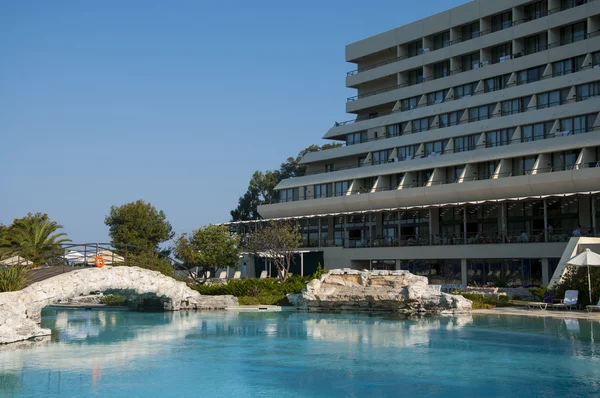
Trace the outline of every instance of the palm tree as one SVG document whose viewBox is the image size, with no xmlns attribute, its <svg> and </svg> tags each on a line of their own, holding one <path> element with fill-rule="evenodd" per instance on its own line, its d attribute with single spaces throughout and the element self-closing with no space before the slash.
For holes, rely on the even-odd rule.
<svg viewBox="0 0 600 398">
<path fill-rule="evenodd" d="M 64 227 L 53 221 L 41 218 L 29 218 L 18 221 L 11 226 L 7 239 L 5 239 L 4 245 L 9 243 L 12 248 L 21 248 L 20 255 L 32 261 L 37 265 L 43 264 L 46 260 L 56 255 L 61 243 L 71 242 L 64 232 L 55 232 Z"/>
</svg>

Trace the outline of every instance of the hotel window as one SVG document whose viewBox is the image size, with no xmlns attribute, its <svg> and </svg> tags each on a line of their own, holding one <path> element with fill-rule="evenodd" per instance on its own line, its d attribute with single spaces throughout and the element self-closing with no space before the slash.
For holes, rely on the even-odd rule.
<svg viewBox="0 0 600 398">
<path fill-rule="evenodd" d="M 552 154 L 552 171 L 558 171 L 571 170 L 576 163 L 577 163 L 577 159 L 579 155 L 579 150 L 572 150 L 570 151 L 565 151 Z"/>
<path fill-rule="evenodd" d="M 401 136 L 404 128 L 403 124 L 399 123 L 398 124 L 390 125 L 386 126 L 386 131 L 387 137 L 394 137 Z"/>
<path fill-rule="evenodd" d="M 462 117 L 464 113 L 464 110 L 461 110 L 440 115 L 439 118 L 439 127 L 441 128 L 449 126 L 451 126 L 459 124 Z"/>
<path fill-rule="evenodd" d="M 561 11 L 563 11 L 586 3 L 590 0 L 561 0 Z"/>
<path fill-rule="evenodd" d="M 514 176 L 531 174 L 537 158 L 536 154 L 535 156 L 531 156 L 516 158 L 512 158 L 512 175 Z"/>
<path fill-rule="evenodd" d="M 366 156 L 362 156 L 364 157 L 359 157 L 358 160 L 358 167 L 363 167 L 365 162 L 367 158 Z"/>
<path fill-rule="evenodd" d="M 585 55 L 581 56 L 555 62 L 552 65 L 552 70 L 553 76 L 559 76 L 568 74 L 576 72 L 582 70 L 585 58 Z"/>
<path fill-rule="evenodd" d="M 400 186 L 404 177 L 404 173 L 399 173 L 390 177 L 390 178 L 393 182 L 392 181 L 392 185 L 396 187 L 396 188 Z"/>
<path fill-rule="evenodd" d="M 333 186 L 332 182 L 327 184 L 322 184 L 314 185 L 314 195 L 315 199 L 321 198 L 332 197 L 333 195 Z"/>
<path fill-rule="evenodd" d="M 497 131 L 489 132 L 486 133 L 486 147 L 493 147 L 509 145 L 515 130 L 515 128 L 511 128 L 509 129 L 505 129 Z"/>
<path fill-rule="evenodd" d="M 431 125 L 434 119 L 434 117 L 428 117 L 426 118 L 418 119 L 412 121 L 413 125 L 412 126 L 412 132 L 415 133 L 423 131 L 428 131 L 431 127 Z"/>
<path fill-rule="evenodd" d="M 377 177 L 367 177 L 362 179 L 362 186 L 363 190 L 370 191 L 373 187 L 377 180 Z"/>
<path fill-rule="evenodd" d="M 576 91 L 577 101 L 580 101 L 595 97 L 600 95 L 600 82 L 593 82 L 595 83 L 590 83 L 577 86 Z"/>
<path fill-rule="evenodd" d="M 480 134 L 472 135 L 454 138 L 454 148 L 453 150 L 455 153 L 460 152 L 470 151 L 476 149 L 476 141 Z"/>
<path fill-rule="evenodd" d="M 477 168 L 478 172 L 478 179 L 488 179 L 495 174 L 496 169 L 499 163 L 499 161 L 489 161 L 487 162 L 483 162 L 478 164 Z"/>
<path fill-rule="evenodd" d="M 421 96 L 416 96 L 411 98 L 403 99 L 401 102 L 401 110 L 404 111 L 415 109 L 418 105 L 419 100 Z"/>
<path fill-rule="evenodd" d="M 406 146 L 398 148 L 398 156 L 400 161 L 412 159 L 418 149 L 419 145 L 409 145 L 411 146 Z"/>
<path fill-rule="evenodd" d="M 470 83 L 459 86 L 454 87 L 455 94 L 455 98 L 458 99 L 465 97 L 467 97 L 473 95 L 475 91 L 477 83 L 473 82 L 474 83 Z"/>
<path fill-rule="evenodd" d="M 536 53 L 541 51 L 546 50 L 546 45 L 547 41 L 544 32 L 544 34 L 539 34 L 525 38 L 524 37 L 523 44 L 523 55 L 527 55 Z"/>
<path fill-rule="evenodd" d="M 438 104 L 443 102 L 447 95 L 448 91 L 447 89 L 443 90 L 442 90 L 427 94 L 427 101 L 428 105 Z"/>
<path fill-rule="evenodd" d="M 325 171 L 328 172 L 333 172 L 334 170 L 334 165 L 332 164 L 326 164 L 325 167 Z"/>
<path fill-rule="evenodd" d="M 433 36 L 433 40 L 434 50 L 436 50 L 445 47 L 450 46 L 450 34 L 449 30 L 444 32 L 440 33 Z"/>
<path fill-rule="evenodd" d="M 497 76 L 492 78 L 486 79 L 484 82 L 484 88 L 485 92 L 492 92 L 504 89 L 508 86 L 508 83 L 511 75 L 510 73 L 501 76 Z"/>
<path fill-rule="evenodd" d="M 600 65 L 600 51 L 595 53 L 592 56 L 592 63 L 593 67 L 599 67 Z"/>
<path fill-rule="evenodd" d="M 412 57 L 419 55 L 423 53 L 423 44 L 422 40 L 418 40 L 411 43 L 407 44 L 407 54 L 409 58 Z"/>
<path fill-rule="evenodd" d="M 583 40 L 586 38 L 587 26 L 587 21 L 583 21 L 578 23 L 560 28 L 560 33 L 561 45 L 565 45 Z"/>
<path fill-rule="evenodd" d="M 461 59 L 462 70 L 465 71 L 469 71 L 473 69 L 478 68 L 480 64 L 480 55 L 479 51 L 473 53 L 462 56 Z"/>
<path fill-rule="evenodd" d="M 346 144 L 347 146 L 361 143 L 366 142 L 367 142 L 367 131 L 360 131 L 362 132 L 351 133 L 346 136 Z"/>
<path fill-rule="evenodd" d="M 563 119 L 560 120 L 560 128 L 562 132 L 569 132 L 569 134 L 580 134 L 592 131 L 595 120 L 596 120 L 597 114 L 590 114 L 586 115 L 578 116 L 575 117 Z"/>
<path fill-rule="evenodd" d="M 446 177 L 447 183 L 453 183 L 462 182 L 461 179 L 464 170 L 464 166 L 460 165 L 462 166 L 454 166 L 446 168 Z"/>
<path fill-rule="evenodd" d="M 506 29 L 512 26 L 512 10 L 504 13 L 492 16 L 491 20 L 492 28 L 493 32 Z"/>
<path fill-rule="evenodd" d="M 383 150 L 374 152 L 372 153 L 373 157 L 373 165 L 381 164 L 383 163 L 387 163 L 390 158 L 392 153 L 392 149 L 386 149 L 388 150 Z"/>
<path fill-rule="evenodd" d="M 473 23 L 465 25 L 461 28 L 462 40 L 462 41 L 466 41 L 480 36 L 480 25 L 479 21 Z"/>
<path fill-rule="evenodd" d="M 419 84 L 423 82 L 423 68 L 418 68 L 410 71 L 408 71 L 408 84 L 411 85 Z"/>
<path fill-rule="evenodd" d="M 284 189 L 279 191 L 280 195 L 280 202 L 288 202 L 295 201 L 299 200 L 299 188 L 290 188 L 288 189 Z"/>
<path fill-rule="evenodd" d="M 431 156 L 440 155 L 444 153 L 444 150 L 448 142 L 447 138 L 446 140 L 442 140 L 431 142 L 426 143 L 424 147 L 425 149 L 425 157 Z"/>
<path fill-rule="evenodd" d="M 524 18 L 526 22 L 540 18 L 546 16 L 548 11 L 548 5 L 547 0 L 543 0 L 524 6 Z"/>
<path fill-rule="evenodd" d="M 511 58 L 512 54 L 512 42 L 509 42 L 492 48 L 492 63 L 497 63 Z"/>
<path fill-rule="evenodd" d="M 471 122 L 485 120 L 489 119 L 491 117 L 495 107 L 495 104 L 488 104 L 490 105 L 485 105 L 469 109 L 469 121 Z"/>
<path fill-rule="evenodd" d="M 434 69 L 434 79 L 437 79 L 449 76 L 450 74 L 450 62 L 451 61 L 447 60 L 435 64 L 433 65 Z"/>
<path fill-rule="evenodd" d="M 567 99 L 570 89 L 565 87 L 564 89 L 551 91 L 551 92 L 542 93 L 537 95 L 537 109 L 541 109 L 560 105 L 565 103 Z"/>
<path fill-rule="evenodd" d="M 522 128 L 522 133 L 521 142 L 525 142 L 542 140 L 548 138 L 551 134 L 554 123 L 553 120 L 549 122 L 540 123 L 524 126 Z"/>
<path fill-rule="evenodd" d="M 539 67 L 530 68 L 526 70 L 519 71 L 517 74 L 518 82 L 519 85 L 529 83 L 535 82 L 541 80 L 544 72 L 545 66 L 537 66 Z"/>
<path fill-rule="evenodd" d="M 501 112 L 502 116 L 504 116 L 523 112 L 527 110 L 527 107 L 531 99 L 531 96 L 527 96 L 522 98 L 510 100 L 502 101 L 501 106 Z"/>
<path fill-rule="evenodd" d="M 336 182 L 335 185 L 335 196 L 342 196 L 346 194 L 348 190 L 350 185 L 350 181 L 343 181 L 341 182 Z"/>
</svg>

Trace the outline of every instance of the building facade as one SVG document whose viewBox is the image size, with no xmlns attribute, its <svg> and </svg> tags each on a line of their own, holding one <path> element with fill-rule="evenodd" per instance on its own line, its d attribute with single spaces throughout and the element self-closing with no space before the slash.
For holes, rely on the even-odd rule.
<svg viewBox="0 0 600 398">
<path fill-rule="evenodd" d="M 600 1 L 568 0 L 475 0 L 455 8 L 346 46 L 346 60 L 356 67 L 346 75 L 346 87 L 356 89 L 356 95 L 347 99 L 346 111 L 354 116 L 351 121 L 337 122 L 322 138 L 344 142 L 342 147 L 308 154 L 301 160 L 308 168 L 305 176 L 283 180 L 277 187 L 279 201 L 258 207 L 264 219 L 292 218 L 301 226 L 307 249 L 322 250 L 326 267 L 406 269 L 429 277 L 432 283 L 525 286 L 546 284 L 551 278 L 571 238 L 599 236 L 600 177 Z M 252 228 L 251 223 L 240 223 L 236 229 Z"/>
</svg>

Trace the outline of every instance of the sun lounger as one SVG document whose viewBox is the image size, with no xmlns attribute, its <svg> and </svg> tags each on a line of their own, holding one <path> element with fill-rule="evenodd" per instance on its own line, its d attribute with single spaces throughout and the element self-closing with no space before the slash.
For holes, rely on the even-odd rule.
<svg viewBox="0 0 600 398">
<path fill-rule="evenodd" d="M 219 274 L 218 280 L 219 279 L 227 279 L 227 272 L 225 271 L 221 271 Z"/>
<path fill-rule="evenodd" d="M 266 279 L 268 276 L 267 271 L 262 271 L 260 275 L 259 279 Z"/>
<path fill-rule="evenodd" d="M 533 309 L 537 308 L 542 310 L 546 310 L 548 305 L 548 303 L 544 302 L 529 302 L 526 304 L 527 308 Z"/>
<path fill-rule="evenodd" d="M 596 305 L 587 305 L 586 308 L 588 312 L 596 311 L 600 311 L 600 299 Z"/>
<path fill-rule="evenodd" d="M 560 303 L 552 304 L 551 308 L 558 309 L 572 309 L 572 308 L 577 306 L 578 298 L 578 291 L 576 290 L 567 290 L 565 293 L 565 297 Z"/>
<path fill-rule="evenodd" d="M 241 277 L 241 271 L 236 271 L 233 276 L 233 279 L 240 279 Z"/>
<path fill-rule="evenodd" d="M 567 330 L 568 331 L 572 333 L 579 333 L 580 329 L 579 322 L 577 319 L 564 319 Z"/>
</svg>

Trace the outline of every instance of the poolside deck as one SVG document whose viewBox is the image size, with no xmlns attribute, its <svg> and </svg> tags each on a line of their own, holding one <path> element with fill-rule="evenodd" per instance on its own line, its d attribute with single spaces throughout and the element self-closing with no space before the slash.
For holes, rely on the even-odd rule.
<svg viewBox="0 0 600 398">
<path fill-rule="evenodd" d="M 596 321 L 600 321 L 600 312 L 594 312 L 590 313 L 584 310 L 550 310 L 530 309 L 523 307 L 501 307 L 503 308 L 489 309 L 481 309 L 473 310 L 472 314 L 499 315 L 511 315 L 535 317 L 560 318 L 583 319 Z"/>
</svg>

